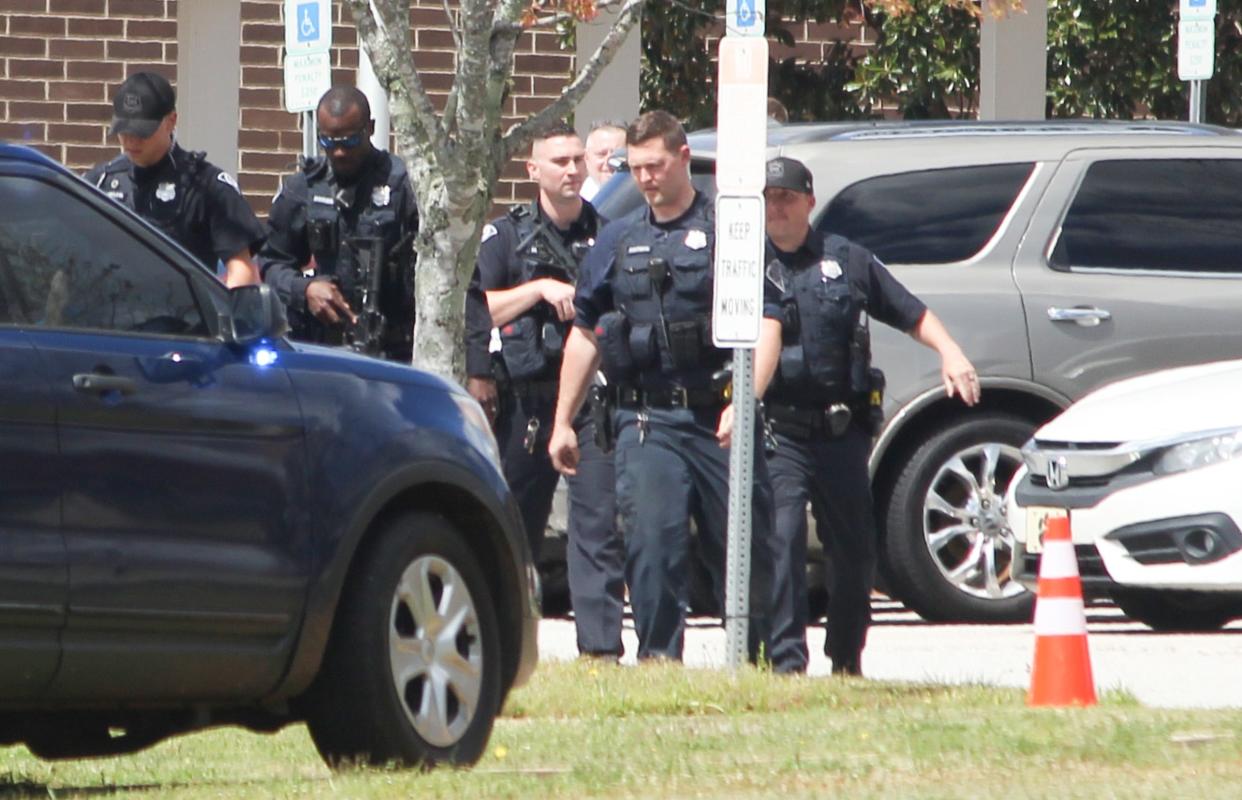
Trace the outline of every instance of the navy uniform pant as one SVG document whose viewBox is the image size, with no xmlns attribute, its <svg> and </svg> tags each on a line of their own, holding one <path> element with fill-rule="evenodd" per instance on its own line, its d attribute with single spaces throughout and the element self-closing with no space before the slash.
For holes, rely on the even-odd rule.
<svg viewBox="0 0 1242 800">
<path fill-rule="evenodd" d="M 616 527 L 616 481 L 612 456 L 603 453 L 594 442 L 594 429 L 588 422 L 578 428 L 581 457 L 577 475 L 567 478 L 569 498 L 567 564 L 571 603 L 574 611 L 578 647 L 581 654 L 619 657 L 623 653 L 621 636 L 624 595 L 624 546 Z M 547 452 L 552 423 L 555 400 L 506 395 L 495 427 L 504 473 L 518 503 L 533 557 L 537 562 L 559 477 Z M 524 443 L 531 418 L 540 420 L 532 452 Z"/>
<path fill-rule="evenodd" d="M 808 605 L 806 580 L 807 542 L 807 505 L 810 500 L 818 535 L 825 548 L 831 572 L 825 653 L 832 660 L 834 672 L 861 673 L 861 656 L 871 618 L 870 597 L 876 571 L 877 538 L 867 465 L 870 438 L 854 424 L 840 438 L 800 439 L 776 433 L 777 449 L 767 457 L 776 506 L 774 535 L 772 539 L 775 576 L 773 608 L 772 663 L 777 672 L 805 672 L 808 659 L 806 636 Z"/>
<path fill-rule="evenodd" d="M 726 550 L 729 452 L 720 446 L 715 437 L 720 408 L 698 409 L 649 409 L 646 435 L 641 440 L 636 410 L 617 411 L 617 500 L 626 547 L 626 574 L 639 643 L 638 658 L 682 659 L 689 588 L 690 519 L 693 514 L 706 552 L 717 562 Z M 763 457 L 756 459 L 753 502 L 748 650 L 753 661 L 768 650 L 768 613 L 772 590 L 771 550 L 772 496 Z M 711 568 L 718 578 L 712 582 L 723 609 L 723 563 L 712 563 Z"/>
</svg>

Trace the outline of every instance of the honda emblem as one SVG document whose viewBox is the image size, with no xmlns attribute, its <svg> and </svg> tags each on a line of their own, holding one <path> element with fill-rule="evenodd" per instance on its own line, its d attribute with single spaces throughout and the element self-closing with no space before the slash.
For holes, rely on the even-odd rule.
<svg viewBox="0 0 1242 800">
<path fill-rule="evenodd" d="M 1046 467 L 1045 476 L 1048 487 L 1053 490 L 1060 490 L 1066 488 L 1069 483 L 1069 478 L 1067 470 L 1067 463 L 1065 457 L 1057 457 L 1048 461 Z"/>
</svg>

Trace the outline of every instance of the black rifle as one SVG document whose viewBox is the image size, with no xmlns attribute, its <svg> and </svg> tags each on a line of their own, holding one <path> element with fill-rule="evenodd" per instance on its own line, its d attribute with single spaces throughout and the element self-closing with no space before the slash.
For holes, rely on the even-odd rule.
<svg viewBox="0 0 1242 800">
<path fill-rule="evenodd" d="M 383 239 L 378 237 L 349 237 L 345 242 L 353 254 L 355 266 L 353 288 L 346 300 L 356 315 L 356 322 L 345 326 L 343 343 L 353 351 L 373 356 L 382 356 L 385 319 L 379 307 L 379 299 L 384 269 L 387 261 L 387 249 Z"/>
<path fill-rule="evenodd" d="M 349 237 L 345 242 L 353 254 L 355 264 L 353 290 L 346 299 L 357 318 L 356 322 L 345 327 L 343 344 L 356 352 L 378 357 L 384 357 L 384 337 L 387 321 L 379 306 L 384 274 L 389 265 L 390 258 L 401 253 L 412 238 L 413 233 L 406 233 L 390 251 L 381 237 Z"/>
</svg>

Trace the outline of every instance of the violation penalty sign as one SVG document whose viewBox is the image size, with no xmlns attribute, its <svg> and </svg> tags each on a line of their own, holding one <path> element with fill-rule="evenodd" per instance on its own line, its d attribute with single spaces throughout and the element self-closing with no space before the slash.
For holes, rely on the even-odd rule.
<svg viewBox="0 0 1242 800">
<path fill-rule="evenodd" d="M 744 196 L 718 196 L 716 200 L 716 236 L 712 325 L 713 344 L 722 348 L 753 348 L 758 344 L 763 312 L 764 250 L 764 200 L 761 194 Z"/>
</svg>

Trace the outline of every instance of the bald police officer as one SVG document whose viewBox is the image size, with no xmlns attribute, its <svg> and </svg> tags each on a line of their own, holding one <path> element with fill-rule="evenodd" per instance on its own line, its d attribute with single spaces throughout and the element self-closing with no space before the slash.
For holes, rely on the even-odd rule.
<svg viewBox="0 0 1242 800">
<path fill-rule="evenodd" d="M 258 282 L 259 274 L 252 257 L 264 240 L 264 230 L 242 195 L 234 177 L 205 161 L 205 153 L 185 151 L 174 139 L 177 120 L 175 91 L 164 77 L 154 72 L 137 72 L 122 84 L 113 100 L 114 113 L 109 134 L 117 136 L 123 152 L 109 162 L 95 166 L 83 177 L 110 197 L 134 211 L 182 245 L 215 273 L 218 261 L 224 263 L 226 283 L 229 287 Z"/>
<path fill-rule="evenodd" d="M 318 141 L 326 157 L 305 159 L 300 171 L 286 179 L 269 215 L 268 239 L 259 256 L 264 280 L 272 286 L 289 309 L 291 334 L 295 339 L 347 347 L 367 354 L 409 363 L 412 357 L 414 257 L 413 240 L 418 228 L 418 210 L 403 160 L 371 144 L 374 125 L 367 96 L 354 87 L 338 86 L 325 92 L 317 107 Z"/>
</svg>

